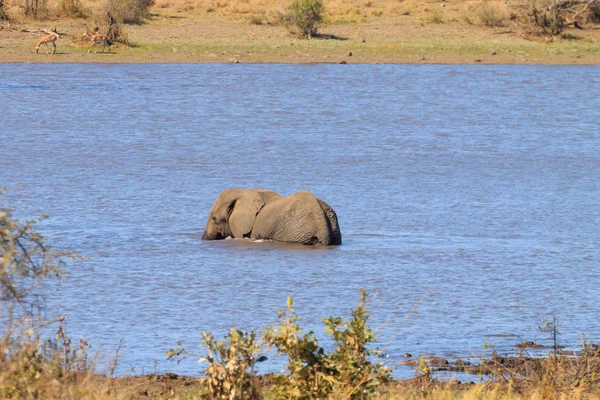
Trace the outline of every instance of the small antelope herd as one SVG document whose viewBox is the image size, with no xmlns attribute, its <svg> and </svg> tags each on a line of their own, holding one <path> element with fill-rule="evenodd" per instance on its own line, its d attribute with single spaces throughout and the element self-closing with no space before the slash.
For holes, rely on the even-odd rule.
<svg viewBox="0 0 600 400">
<path fill-rule="evenodd" d="M 87 38 L 91 40 L 90 47 L 89 45 L 88 53 L 91 53 L 93 46 L 95 49 L 95 53 L 97 53 L 97 47 L 102 45 L 102 53 L 108 47 L 109 54 L 111 44 L 108 38 L 105 34 L 99 32 L 97 27 L 93 35 L 85 34 L 84 33 L 83 38 Z M 48 34 L 41 37 L 35 49 L 35 52 L 37 55 L 42 45 L 51 46 L 53 47 L 50 54 L 55 54 L 56 50 L 56 41 L 60 36 L 57 31 L 56 27 L 50 31 L 44 30 Z"/>
</svg>

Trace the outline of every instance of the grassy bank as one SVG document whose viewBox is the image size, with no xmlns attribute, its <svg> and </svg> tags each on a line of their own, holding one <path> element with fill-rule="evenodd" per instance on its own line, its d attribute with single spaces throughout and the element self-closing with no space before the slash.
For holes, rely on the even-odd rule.
<svg viewBox="0 0 600 400">
<path fill-rule="evenodd" d="M 132 46 L 114 45 L 109 53 L 87 54 L 89 42 L 80 38 L 94 24 L 100 25 L 101 30 L 105 29 L 97 16 L 102 14 L 103 3 L 91 0 L 81 3 L 89 17 L 74 19 L 58 15 L 59 4 L 48 3 L 48 17 L 41 21 L 24 16 L 23 0 L 7 0 L 7 8 L 12 24 L 3 23 L 0 32 L 0 62 L 105 62 L 110 63 L 157 62 L 328 63 L 435 63 L 598 64 L 600 60 L 600 29 L 591 21 L 584 29 L 568 29 L 561 35 L 530 35 L 503 2 L 452 0 L 447 1 L 387 0 L 331 0 L 326 2 L 324 23 L 319 30 L 320 36 L 310 40 L 298 38 L 289 28 L 277 20 L 285 11 L 289 1 L 265 0 L 210 1 L 206 0 L 158 0 L 149 9 L 148 17 L 140 25 L 122 25 Z M 41 54 L 51 49 L 42 48 L 39 55 L 33 52 L 41 33 L 24 31 L 55 27 L 68 35 L 57 40 L 57 54 L 51 55 Z M 491 22 L 488 15 L 490 9 L 494 10 Z"/>
</svg>

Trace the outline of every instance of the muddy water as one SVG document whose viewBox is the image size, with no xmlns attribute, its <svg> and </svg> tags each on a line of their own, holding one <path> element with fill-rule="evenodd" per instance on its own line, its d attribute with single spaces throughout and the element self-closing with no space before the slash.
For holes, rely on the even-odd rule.
<svg viewBox="0 0 600 400">
<path fill-rule="evenodd" d="M 231 327 L 259 328 L 275 320 L 275 312 L 292 294 L 303 325 L 324 336 L 320 317 L 345 314 L 356 304 L 360 287 L 372 292 L 373 321 L 392 363 L 403 360 L 401 355 L 430 353 L 451 358 L 480 354 L 484 343 L 508 353 L 516 341 L 546 338 L 538 329 L 539 321 L 553 311 L 562 323 L 560 341 L 573 347 L 582 332 L 598 340 L 600 307 L 600 99 L 600 67 L 308 65 L 0 65 L 0 183 L 12 189 L 2 202 L 22 217 L 52 213 L 41 228 L 57 246 L 67 246 L 91 257 L 84 267 L 70 269 L 61 288 L 50 293 L 51 305 L 68 315 L 72 335 L 85 337 L 98 349 L 109 354 L 124 337 L 119 373 L 159 371 L 200 374 L 195 359 L 178 364 L 165 362 L 164 352 L 180 340 L 196 351 L 200 330 L 224 333 Z M 216 195 L 226 187 L 263 187 L 287 194 L 306 188 L 325 200 L 337 211 L 345 245 L 317 250 L 228 241 L 206 242 L 200 240 L 207 213 Z M 397 370 L 399 376 L 412 375 L 411 367 Z"/>
</svg>

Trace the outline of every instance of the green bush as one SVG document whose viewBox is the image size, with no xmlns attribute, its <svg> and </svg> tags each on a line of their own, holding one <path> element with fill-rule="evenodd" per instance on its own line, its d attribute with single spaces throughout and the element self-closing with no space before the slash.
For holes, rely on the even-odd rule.
<svg viewBox="0 0 600 400">
<path fill-rule="evenodd" d="M 366 307 L 367 293 L 361 290 L 361 298 L 357 307 L 353 310 L 351 319 L 347 322 L 341 317 L 330 317 L 323 319 L 327 327 L 326 332 L 332 337 L 336 347 L 332 352 L 326 354 L 312 331 L 304 333 L 289 297 L 286 308 L 277 312 L 280 321 L 267 327 L 260 339 L 253 333 L 232 329 L 224 342 L 215 341 L 212 334 L 203 332 L 202 346 L 206 347 L 207 355 L 201 357 L 200 361 L 208 361 L 208 366 L 204 372 L 207 379 L 208 390 L 212 398 L 233 400 L 260 398 L 259 378 L 253 374 L 255 365 L 267 359 L 265 354 L 274 349 L 276 353 L 287 358 L 286 373 L 272 377 L 270 397 L 276 399 L 326 399 L 330 398 L 363 399 L 371 398 L 381 384 L 391 381 L 391 369 L 384 366 L 380 358 L 382 354 L 379 350 L 369 350 L 368 346 L 377 338 L 367 324 L 369 317 Z M 173 358 L 188 355 L 185 349 L 169 350 L 167 356 Z"/>
<path fill-rule="evenodd" d="M 295 0 L 288 9 L 287 20 L 293 25 L 300 30 L 300 33 L 304 36 L 310 38 L 316 34 L 319 25 L 323 19 L 323 4 L 322 0 Z"/>
</svg>

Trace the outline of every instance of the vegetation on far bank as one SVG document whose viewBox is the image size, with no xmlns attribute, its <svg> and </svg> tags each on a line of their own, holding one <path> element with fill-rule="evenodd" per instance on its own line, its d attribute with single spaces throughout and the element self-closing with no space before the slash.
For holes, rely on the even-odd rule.
<svg viewBox="0 0 600 400">
<path fill-rule="evenodd" d="M 343 62 L 351 63 L 392 62 L 461 63 L 600 63 L 600 0 L 360 0 L 22 0 L 0 0 L 0 34 L 5 39 L 0 50 L 0 61 L 55 62 L 145 62 L 149 61 L 182 62 Z M 32 54 L 42 28 L 48 30 L 55 25 L 62 34 L 57 42 L 58 50 L 53 57 Z M 89 38 L 96 28 L 107 34 L 116 45 L 109 54 L 81 57 L 89 48 Z"/>
</svg>

